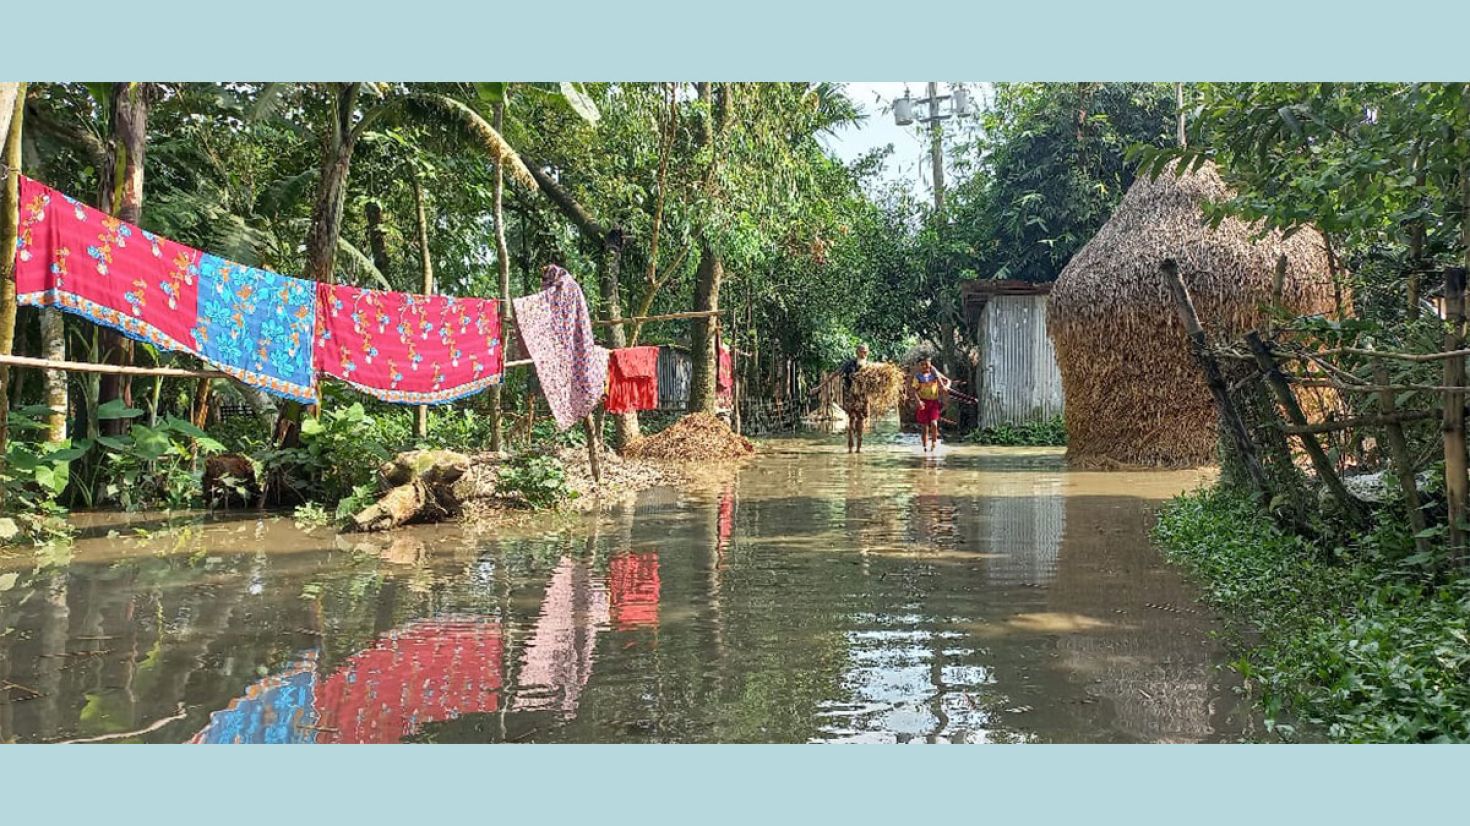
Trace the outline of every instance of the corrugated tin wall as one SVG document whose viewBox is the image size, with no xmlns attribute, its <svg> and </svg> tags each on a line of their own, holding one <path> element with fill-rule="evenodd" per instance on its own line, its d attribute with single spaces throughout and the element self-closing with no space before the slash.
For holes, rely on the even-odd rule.
<svg viewBox="0 0 1470 826">
<path fill-rule="evenodd" d="M 686 353 L 668 346 L 660 347 L 657 367 L 658 373 L 658 389 L 660 409 L 682 409 L 686 407 L 690 396 L 692 376 L 692 362 L 690 356 Z"/>
<path fill-rule="evenodd" d="M 1046 420 L 1061 414 L 1063 409 L 1062 386 L 1053 348 L 1046 330 L 1046 295 L 999 295 L 990 298 L 981 312 L 978 336 L 982 362 L 976 376 L 980 391 L 980 425 L 984 427 Z"/>
</svg>

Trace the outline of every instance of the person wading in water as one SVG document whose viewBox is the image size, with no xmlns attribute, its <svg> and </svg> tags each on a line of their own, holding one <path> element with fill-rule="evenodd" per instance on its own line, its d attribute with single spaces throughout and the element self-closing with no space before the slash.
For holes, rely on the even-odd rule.
<svg viewBox="0 0 1470 826">
<path fill-rule="evenodd" d="M 925 452 L 937 449 L 939 437 L 939 422 L 943 404 L 943 398 L 951 386 L 951 381 L 934 367 L 930 357 L 921 357 L 910 376 L 910 386 L 913 397 L 917 402 L 916 420 L 920 427 L 922 445 Z"/>
<path fill-rule="evenodd" d="M 844 362 L 839 371 L 843 381 L 843 401 L 844 411 L 848 418 L 847 433 L 848 452 L 861 452 L 866 420 L 868 413 L 868 400 L 864 398 L 854 398 L 853 393 L 854 378 L 859 370 L 867 364 L 868 349 L 866 345 L 858 344 L 854 357 Z"/>
</svg>

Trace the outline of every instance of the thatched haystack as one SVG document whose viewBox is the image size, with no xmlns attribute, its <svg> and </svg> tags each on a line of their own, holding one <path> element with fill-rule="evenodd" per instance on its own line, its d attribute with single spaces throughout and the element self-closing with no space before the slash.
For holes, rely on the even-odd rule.
<svg viewBox="0 0 1470 826">
<path fill-rule="evenodd" d="M 1186 467 L 1213 463 L 1217 441 L 1216 413 L 1158 268 L 1163 258 L 1176 258 L 1204 326 L 1212 336 L 1232 338 L 1264 325 L 1278 256 L 1287 256 L 1281 304 L 1299 315 L 1334 312 L 1334 293 L 1325 246 L 1319 233 L 1308 229 L 1285 239 L 1273 231 L 1256 240 L 1260 228 L 1229 217 L 1213 230 L 1207 225 L 1200 205 L 1227 199 L 1233 194 L 1210 163 L 1179 177 L 1171 168 L 1154 180 L 1137 179 L 1107 223 L 1069 262 L 1050 293 L 1047 327 L 1055 348 L 1065 395 L 1069 459 L 1080 463 Z"/>
</svg>

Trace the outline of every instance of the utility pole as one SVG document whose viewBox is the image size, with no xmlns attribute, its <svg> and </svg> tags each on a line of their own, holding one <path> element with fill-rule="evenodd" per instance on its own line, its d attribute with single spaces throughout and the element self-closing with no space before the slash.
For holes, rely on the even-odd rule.
<svg viewBox="0 0 1470 826">
<path fill-rule="evenodd" d="M 973 114 L 968 93 L 965 88 L 956 84 L 951 84 L 951 94 L 940 95 L 938 82 L 927 82 L 927 98 L 915 101 L 906 94 L 894 102 L 894 115 L 896 124 L 904 126 L 917 122 L 929 125 L 933 188 L 936 217 L 942 215 L 944 208 L 943 130 L 941 121 L 953 117 L 967 117 Z M 926 117 L 914 117 L 915 104 L 927 106 L 928 112 Z M 941 111 L 941 102 L 945 100 L 951 100 L 950 113 L 946 114 Z"/>
<path fill-rule="evenodd" d="M 939 103 L 938 84 L 934 82 L 928 82 L 929 121 L 931 130 L 931 156 L 933 180 L 933 191 L 936 213 L 938 215 L 944 212 L 943 148 L 942 144 L 943 136 Z"/>
</svg>

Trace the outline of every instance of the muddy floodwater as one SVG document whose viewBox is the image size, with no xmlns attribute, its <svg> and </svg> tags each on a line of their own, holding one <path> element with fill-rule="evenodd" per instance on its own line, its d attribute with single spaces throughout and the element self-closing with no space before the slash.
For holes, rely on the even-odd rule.
<svg viewBox="0 0 1470 826">
<path fill-rule="evenodd" d="M 926 458 L 911 438 L 892 439 L 852 458 L 832 438 L 774 440 L 739 473 L 715 474 L 688 489 L 656 489 L 600 517 L 554 519 L 493 534 L 440 525 L 367 538 L 298 529 L 288 517 L 238 514 L 208 519 L 96 517 L 69 549 L 0 555 L 0 742 L 823 742 L 838 743 L 1231 741 L 1251 736 L 1254 725 L 1222 664 L 1216 621 L 1147 541 L 1153 510 L 1166 498 L 1201 483 L 1199 473 L 1096 473 L 1065 470 L 1059 450 L 948 446 Z"/>
</svg>

